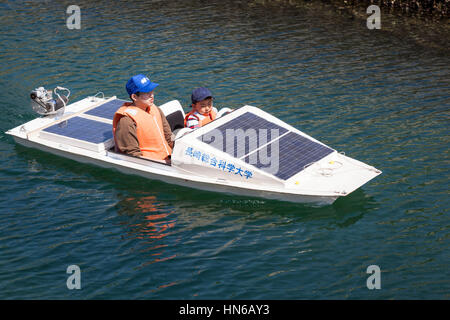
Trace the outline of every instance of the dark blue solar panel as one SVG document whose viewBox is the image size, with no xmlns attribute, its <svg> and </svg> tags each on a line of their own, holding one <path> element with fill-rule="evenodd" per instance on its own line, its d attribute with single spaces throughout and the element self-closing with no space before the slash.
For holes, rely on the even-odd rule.
<svg viewBox="0 0 450 320">
<path fill-rule="evenodd" d="M 74 117 L 62 122 L 63 123 L 56 124 L 45 129 L 43 131 L 63 136 L 85 141 L 97 144 L 107 141 L 113 137 L 112 129 L 112 125 L 105 123 L 79 117 Z"/>
<path fill-rule="evenodd" d="M 206 143 L 219 150 L 225 152 L 231 156 L 239 158 L 255 150 L 265 144 L 287 132 L 288 130 L 252 113 L 248 112 L 206 133 L 197 138 L 203 142 Z"/>
<path fill-rule="evenodd" d="M 286 180 L 304 169 L 306 166 L 323 158 L 334 151 L 334 150 L 295 133 L 291 132 L 279 139 L 274 141 L 269 145 L 242 159 L 246 162 L 251 164 L 260 169 L 276 176 L 281 179 Z"/>
<path fill-rule="evenodd" d="M 110 101 L 99 106 L 84 113 L 91 115 L 108 119 L 112 120 L 116 111 L 127 101 L 116 99 L 111 101 Z"/>
</svg>

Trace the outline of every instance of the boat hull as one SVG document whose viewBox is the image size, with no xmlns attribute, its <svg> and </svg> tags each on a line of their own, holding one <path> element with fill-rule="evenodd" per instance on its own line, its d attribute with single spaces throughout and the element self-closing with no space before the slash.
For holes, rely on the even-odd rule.
<svg viewBox="0 0 450 320">
<path fill-rule="evenodd" d="M 82 163 L 90 164 L 104 168 L 117 170 L 122 173 L 129 175 L 137 175 L 152 180 L 161 181 L 167 183 L 200 190 L 224 193 L 231 195 L 244 196 L 292 202 L 319 205 L 330 205 L 340 196 L 327 196 L 303 195 L 277 192 L 265 190 L 259 190 L 243 188 L 231 185 L 217 184 L 218 183 L 189 180 L 184 177 L 179 177 L 177 170 L 173 169 L 173 174 L 162 175 L 132 167 L 119 164 L 112 161 L 106 161 L 109 159 L 101 159 L 58 149 L 30 140 L 13 135 L 15 142 L 25 147 L 37 149 L 46 152 Z M 170 166 L 160 165 L 166 167 L 170 172 Z M 106 155 L 104 158 L 108 158 Z"/>
</svg>

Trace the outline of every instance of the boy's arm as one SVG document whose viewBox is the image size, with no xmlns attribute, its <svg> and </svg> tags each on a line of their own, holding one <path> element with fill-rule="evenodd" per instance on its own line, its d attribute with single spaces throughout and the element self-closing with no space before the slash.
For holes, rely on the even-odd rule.
<svg viewBox="0 0 450 320">
<path fill-rule="evenodd" d="M 191 115 L 187 120 L 186 123 L 186 127 L 192 129 L 198 128 L 200 127 L 200 123 L 198 119 L 198 118 L 195 117 Z"/>
</svg>

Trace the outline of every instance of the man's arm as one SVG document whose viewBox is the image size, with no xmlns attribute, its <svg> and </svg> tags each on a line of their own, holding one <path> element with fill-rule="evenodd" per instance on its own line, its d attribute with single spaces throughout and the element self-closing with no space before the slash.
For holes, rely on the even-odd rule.
<svg viewBox="0 0 450 320">
<path fill-rule="evenodd" d="M 168 122 L 164 114 L 161 109 L 160 110 L 158 106 L 158 109 L 160 113 L 162 121 L 164 134 L 166 140 L 170 147 L 173 148 L 174 142 L 173 144 L 172 137 L 172 131 Z"/>
<path fill-rule="evenodd" d="M 136 131 L 136 124 L 131 118 L 127 116 L 122 116 L 119 120 L 117 124 L 115 136 L 116 147 L 122 152 L 129 155 L 134 156 L 142 156 L 142 153 L 140 149 Z"/>
</svg>

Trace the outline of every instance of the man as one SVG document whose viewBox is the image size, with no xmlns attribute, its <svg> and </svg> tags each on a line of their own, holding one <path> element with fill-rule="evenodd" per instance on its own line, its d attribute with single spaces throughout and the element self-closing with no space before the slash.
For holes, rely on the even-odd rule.
<svg viewBox="0 0 450 320">
<path fill-rule="evenodd" d="M 173 146 L 172 135 L 169 123 L 163 113 L 154 103 L 154 95 L 153 90 L 159 85 L 150 81 L 145 75 L 140 74 L 130 78 L 126 85 L 126 89 L 132 102 L 126 102 L 116 111 L 113 121 L 113 131 L 115 142 L 116 151 L 124 153 L 133 156 L 140 156 L 154 160 L 160 160 L 169 161 Z"/>
</svg>

